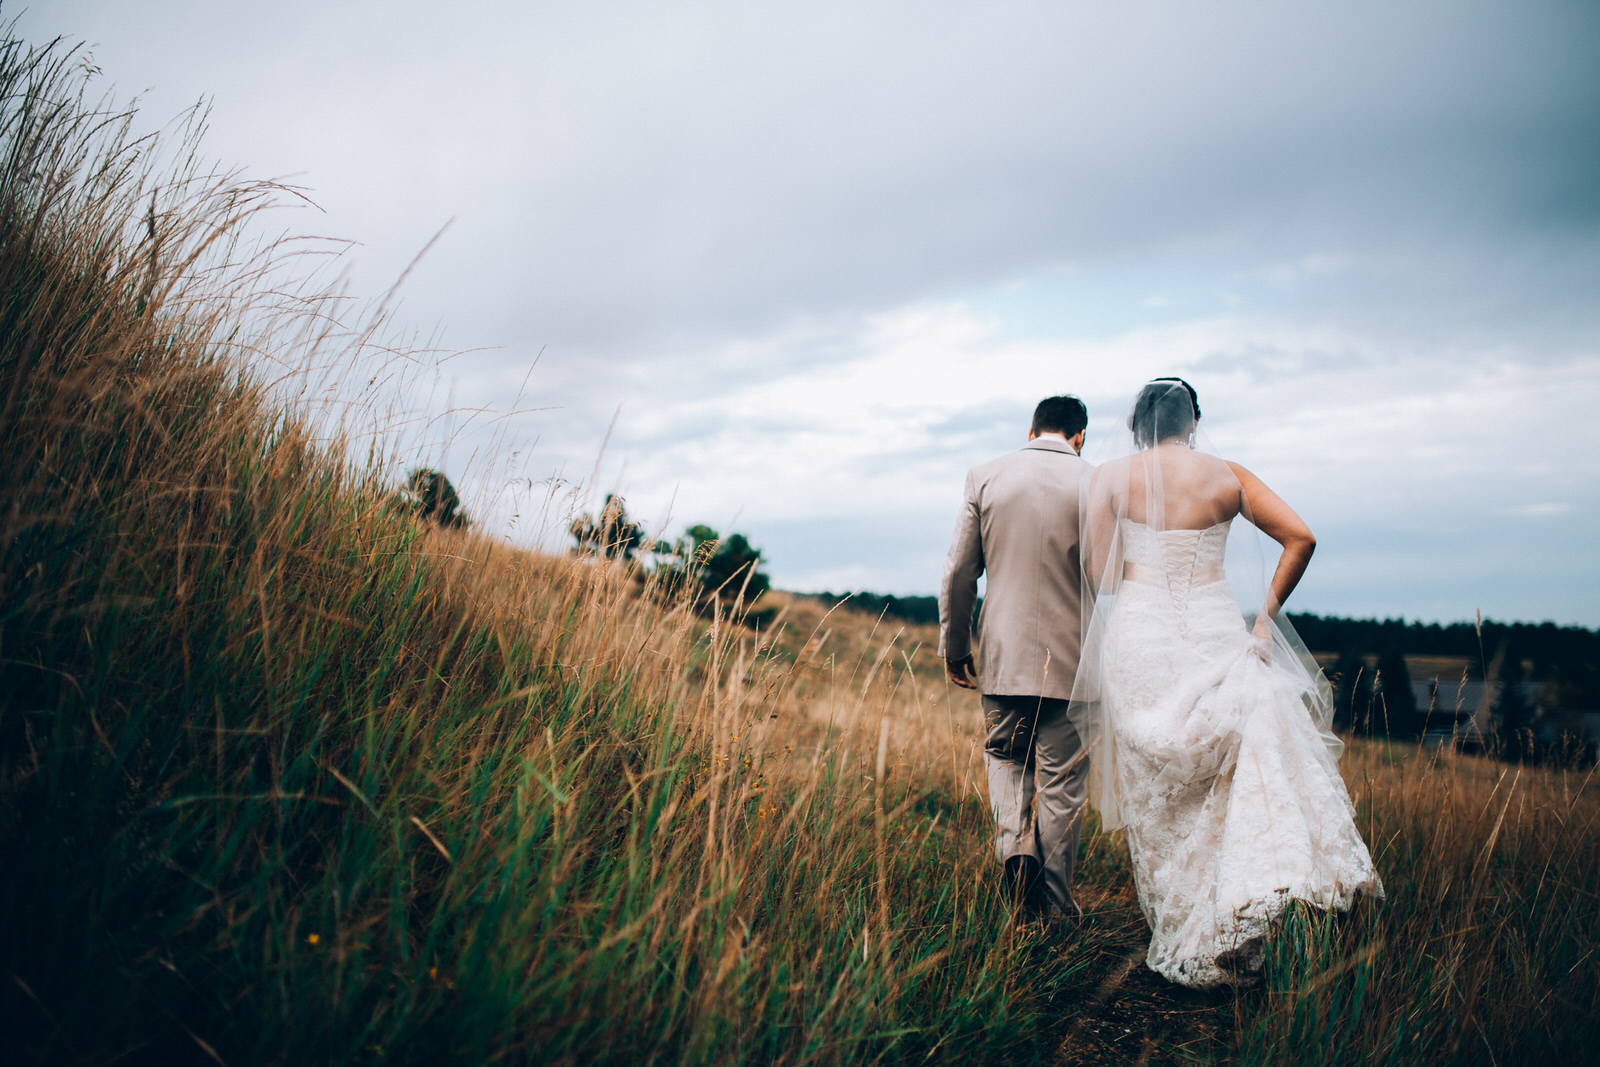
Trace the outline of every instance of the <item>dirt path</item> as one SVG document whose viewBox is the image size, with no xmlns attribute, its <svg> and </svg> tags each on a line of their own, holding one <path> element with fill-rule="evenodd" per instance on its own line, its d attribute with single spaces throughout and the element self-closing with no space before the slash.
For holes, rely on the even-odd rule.
<svg viewBox="0 0 1600 1067">
<path fill-rule="evenodd" d="M 1070 1011 L 1074 1018 L 1058 1048 L 1058 1060 L 1065 1064 L 1118 1064 L 1188 1065 L 1224 1054 L 1237 1022 L 1235 995 L 1229 991 L 1200 992 L 1173 985 L 1143 966 L 1148 933 L 1130 888 L 1105 894 L 1094 902 L 1084 900 L 1088 910 L 1083 928 L 1061 946 L 1063 955 L 1071 955 L 1081 966 L 1085 952 L 1095 957 L 1085 972 L 1101 976 L 1096 987 L 1080 987 Z"/>
</svg>

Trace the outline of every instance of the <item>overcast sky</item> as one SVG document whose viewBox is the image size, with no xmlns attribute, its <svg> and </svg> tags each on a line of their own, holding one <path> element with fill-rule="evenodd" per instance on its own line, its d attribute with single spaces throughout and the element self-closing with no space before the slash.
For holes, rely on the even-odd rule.
<svg viewBox="0 0 1600 1067">
<path fill-rule="evenodd" d="M 636 516 L 674 531 L 697 521 L 749 534 L 781 588 L 934 593 L 966 469 L 1020 444 L 1038 398 L 1070 390 L 1091 405 L 1091 459 L 1147 377 L 1181 373 L 1198 387 L 1210 441 L 1279 489 L 1319 534 L 1319 554 L 1290 607 L 1356 616 L 1600 621 L 1600 5 L 1591 2 L 1085 3 L 627 3 L 38 0 L 4 8 L 27 40 L 82 39 L 118 94 L 140 94 L 152 129 L 201 97 L 212 103 L 206 153 L 255 177 L 292 177 L 318 204 L 283 224 L 358 242 L 343 259 L 353 292 L 377 297 L 446 223 L 450 224 L 403 284 L 397 321 L 464 353 L 408 375 L 412 410 L 539 408 L 496 420 L 443 417 L 415 447 L 417 461 L 443 465 L 487 526 L 530 539 L 542 484 L 515 494 L 512 476 L 622 491 Z"/>
</svg>

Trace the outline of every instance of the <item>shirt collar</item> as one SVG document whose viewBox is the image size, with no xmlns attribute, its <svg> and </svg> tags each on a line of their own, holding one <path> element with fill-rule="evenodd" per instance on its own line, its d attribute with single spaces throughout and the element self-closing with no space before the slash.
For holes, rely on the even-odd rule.
<svg viewBox="0 0 1600 1067">
<path fill-rule="evenodd" d="M 1030 449 L 1047 450 L 1076 456 L 1080 454 L 1074 450 L 1069 442 L 1059 437 L 1051 435 L 1042 435 L 1027 443 L 1024 447 Z"/>
</svg>

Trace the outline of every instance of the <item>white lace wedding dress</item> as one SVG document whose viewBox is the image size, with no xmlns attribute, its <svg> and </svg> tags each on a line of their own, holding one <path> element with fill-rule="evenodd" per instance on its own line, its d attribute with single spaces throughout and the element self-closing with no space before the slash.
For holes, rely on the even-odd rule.
<svg viewBox="0 0 1600 1067">
<path fill-rule="evenodd" d="M 1102 672 L 1118 793 L 1142 910 L 1153 932 L 1146 964 L 1168 979 L 1188 986 L 1210 987 L 1242 979 L 1260 969 L 1263 938 L 1292 899 L 1325 909 L 1347 909 L 1357 892 L 1382 896 L 1382 886 L 1354 820 L 1354 810 L 1329 749 L 1307 710 L 1294 677 L 1259 654 L 1222 571 L 1228 522 L 1203 530 L 1158 531 L 1125 518 L 1118 521 L 1125 570 L 1105 639 Z"/>
</svg>

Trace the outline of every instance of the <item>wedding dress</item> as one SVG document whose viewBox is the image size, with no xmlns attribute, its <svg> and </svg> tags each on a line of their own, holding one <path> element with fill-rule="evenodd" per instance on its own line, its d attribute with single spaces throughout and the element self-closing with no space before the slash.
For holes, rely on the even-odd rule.
<svg viewBox="0 0 1600 1067">
<path fill-rule="evenodd" d="M 1354 821 L 1354 808 L 1336 767 L 1337 743 L 1313 718 L 1311 681 L 1301 667 L 1252 636 L 1224 574 L 1224 553 L 1231 520 L 1203 529 L 1160 529 L 1121 516 L 1116 519 L 1120 580 L 1113 596 L 1103 598 L 1096 666 L 1104 736 L 1095 769 L 1115 791 L 1111 804 L 1097 803 L 1109 825 L 1125 824 L 1140 905 L 1152 931 L 1147 966 L 1176 983 L 1203 988 L 1247 979 L 1261 968 L 1264 938 L 1291 900 L 1302 900 L 1322 909 L 1346 909 L 1358 893 L 1382 896 L 1382 885 Z"/>
</svg>

